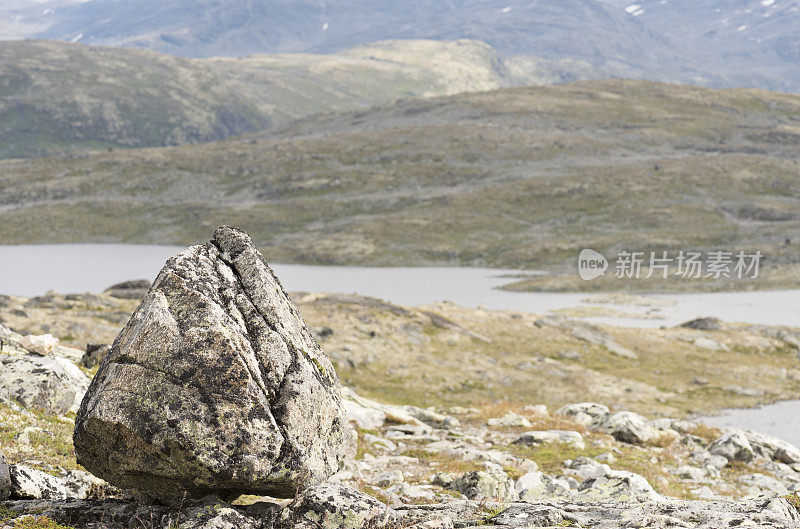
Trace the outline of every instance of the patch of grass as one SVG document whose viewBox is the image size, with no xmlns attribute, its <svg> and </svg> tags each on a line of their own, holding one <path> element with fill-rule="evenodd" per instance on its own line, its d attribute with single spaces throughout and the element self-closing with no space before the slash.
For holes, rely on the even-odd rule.
<svg viewBox="0 0 800 529">
<path fill-rule="evenodd" d="M 365 434 L 379 435 L 379 432 L 373 430 L 357 428 L 358 438 L 357 450 L 355 458 L 358 459 L 363 459 L 366 454 L 374 455 L 372 449 L 372 445 L 366 441 L 364 439 Z"/>
<path fill-rule="evenodd" d="M 722 436 L 722 432 L 720 429 L 703 424 L 699 423 L 686 433 L 693 435 L 701 438 L 710 443 Z"/>
<path fill-rule="evenodd" d="M 678 463 L 677 451 L 681 448 L 675 443 L 670 443 L 658 453 L 645 449 L 622 443 L 614 443 L 618 450 L 615 454 L 616 462 L 612 465 L 614 469 L 630 471 L 645 477 L 655 490 L 665 495 L 687 499 L 692 497 L 688 490 L 668 469 Z M 512 445 L 508 448 L 513 454 L 533 460 L 538 464 L 541 471 L 551 475 L 563 474 L 563 461 L 583 457 L 593 458 L 609 450 L 600 446 L 592 446 L 591 440 L 601 440 L 610 441 L 609 436 L 592 433 L 586 435 L 587 441 L 587 448 L 580 450 L 565 444 L 553 443 L 532 447 Z"/>
<path fill-rule="evenodd" d="M 430 452 L 421 448 L 412 448 L 403 452 L 402 455 L 419 459 L 424 464 L 436 463 L 437 472 L 444 472 L 459 475 L 468 472 L 482 470 L 482 466 L 480 461 L 466 461 L 458 457 L 452 456 L 442 453 L 438 453 Z"/>
<path fill-rule="evenodd" d="M 515 455 L 532 460 L 538 464 L 540 470 L 546 474 L 557 475 L 563 473 L 563 461 L 570 459 L 574 459 L 578 457 L 594 457 L 608 450 L 596 447 L 588 447 L 582 450 L 564 443 L 548 443 L 533 447 L 515 444 L 508 447 L 508 451 Z"/>
<path fill-rule="evenodd" d="M 508 509 L 510 501 L 504 498 L 500 500 L 496 498 L 492 500 L 481 500 L 478 505 L 480 517 L 475 524 L 479 526 L 493 525 L 492 522 L 494 518 Z"/>
<path fill-rule="evenodd" d="M 674 435 L 666 434 L 662 434 L 651 440 L 646 444 L 652 447 L 667 448 L 673 445 L 679 438 Z"/>
<path fill-rule="evenodd" d="M 672 444 L 657 454 L 640 448 L 626 445 L 621 446 L 621 452 L 615 455 L 617 459 L 614 468 L 630 471 L 645 477 L 657 492 L 672 497 L 687 499 L 693 498 L 687 487 L 667 470 L 673 468 L 682 460 L 677 456 L 678 444 Z"/>
<path fill-rule="evenodd" d="M 47 516 L 30 516 L 14 522 L 13 529 L 75 529 L 71 527 L 59 524 Z"/>
<path fill-rule="evenodd" d="M 503 467 L 504 472 L 506 473 L 509 478 L 515 481 L 522 477 L 523 473 L 519 470 L 515 468 L 511 467 Z"/>
<path fill-rule="evenodd" d="M 796 510 L 800 513 L 800 494 L 796 493 L 793 493 L 783 497 L 789 502 L 789 504 Z"/>
<path fill-rule="evenodd" d="M 382 503 L 388 505 L 392 503 L 392 499 L 388 496 L 379 488 L 371 485 L 364 484 L 362 481 L 356 484 L 358 490 L 376 499 Z"/>
<path fill-rule="evenodd" d="M 0 404 L 0 448 L 11 462 L 20 462 L 37 461 L 30 466 L 49 472 L 60 469 L 68 470 L 80 468 L 76 461 L 72 439 L 74 424 L 74 417 L 65 416 L 59 417 L 50 415 L 42 411 L 25 409 L 18 411 L 4 404 Z M 29 445 L 19 442 L 18 437 L 27 428 L 42 429 L 28 431 Z"/>
<path fill-rule="evenodd" d="M 0 523 L 6 522 L 6 521 L 14 518 L 18 516 L 18 513 L 1 504 L 0 505 Z"/>
<path fill-rule="evenodd" d="M 469 418 L 470 422 L 475 421 L 481 424 L 485 423 L 488 419 L 502 416 L 509 412 L 513 412 L 518 413 L 518 410 L 525 404 L 517 402 L 513 402 L 506 400 L 492 400 L 473 404 L 473 407 L 478 409 L 478 413 L 472 414 Z"/>
</svg>

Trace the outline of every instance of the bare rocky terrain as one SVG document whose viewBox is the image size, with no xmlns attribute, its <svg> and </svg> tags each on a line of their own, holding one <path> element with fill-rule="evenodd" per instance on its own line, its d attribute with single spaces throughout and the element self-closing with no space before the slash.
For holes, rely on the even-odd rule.
<svg viewBox="0 0 800 529">
<path fill-rule="evenodd" d="M 219 499 L 184 500 L 172 505 L 132 502 L 130 497 L 84 472 L 76 463 L 71 441 L 74 416 L 46 410 L 46 401 L 33 403 L 4 396 L 0 418 L 4 452 L 10 461 L 14 499 L 2 504 L 0 520 L 14 528 L 26 514 L 45 528 L 51 519 L 73 527 L 126 527 L 139 518 L 158 527 L 296 527 L 308 522 L 310 527 L 413 527 L 530 526 L 627 527 L 646 522 L 659 527 L 726 527 L 750 521 L 761 527 L 794 527 L 799 517 L 791 503 L 800 485 L 800 451 L 768 436 L 746 432 L 724 432 L 681 418 L 658 418 L 658 411 L 646 418 L 617 405 L 611 411 L 602 404 L 544 405 L 540 402 L 568 402 L 606 395 L 605 403 L 619 401 L 603 391 L 555 391 L 563 379 L 544 388 L 535 374 L 553 379 L 552 362 L 533 361 L 525 389 L 531 398 L 490 403 L 450 393 L 451 403 L 422 407 L 403 404 L 402 392 L 380 392 L 379 385 L 344 391 L 344 404 L 358 431 L 358 454 L 328 481 L 291 502 L 268 497 L 242 496 L 231 504 Z M 4 330 L 4 358 L 25 362 L 38 357 L 19 347 L 19 336 Z M 341 313 L 374 314 L 381 303 L 367 299 L 351 299 Z M 334 318 L 320 322 L 335 325 L 316 329 L 317 336 L 333 337 L 346 332 Z M 429 367 L 419 354 L 415 359 L 421 369 L 441 370 L 441 354 L 434 353 Z M 62 347 L 50 354 L 67 361 L 80 357 L 81 351 Z M 346 367 L 335 360 L 346 384 L 364 366 Z M 411 308 L 382 306 L 386 310 L 423 315 Z M 630 408 L 647 409 L 650 395 L 638 395 L 640 403 Z M 425 394 L 411 388 L 407 397 L 422 403 Z M 107 295 L 98 297 L 110 304 L 129 302 Z M 603 377 L 597 373 L 587 387 L 595 388 Z M 314 313 L 307 301 L 301 304 L 304 314 Z M 320 303 L 331 312 L 330 301 L 319 295 Z M 70 303 L 62 296 L 53 296 L 51 302 Z M 391 334 L 370 340 L 392 341 Z M 352 329 L 365 342 L 368 334 Z M 456 337 L 467 330 L 453 327 Z M 471 323 L 487 317 L 477 313 Z M 29 380 L 25 386 L 44 388 Z M 556 398 L 537 398 L 553 392 Z M 70 319 L 71 309 L 60 309 Z M 88 376 L 79 371 L 74 380 Z M 368 393 L 381 400 L 363 398 Z"/>
<path fill-rule="evenodd" d="M 192 354 L 224 356 L 226 348 L 242 343 L 232 331 L 242 324 L 250 330 L 241 339 L 263 344 L 261 377 L 281 366 L 270 331 L 301 339 L 303 332 L 269 285 L 237 294 L 237 285 L 260 285 L 258 267 L 240 244 L 219 243 L 219 258 L 208 247 L 194 246 L 166 265 L 152 289 L 145 280 L 118 285 L 101 294 L 50 294 L 36 298 L 2 297 L 0 312 L 3 368 L 0 382 L 0 447 L 7 461 L 0 468 L 0 497 L 12 497 L 0 505 L 0 520 L 7 527 L 127 527 L 147 519 L 148 527 L 371 528 L 530 527 L 795 527 L 799 525 L 800 448 L 758 432 L 713 429 L 692 418 L 692 413 L 796 397 L 800 388 L 800 329 L 731 324 L 708 319 L 669 329 L 640 330 L 591 325 L 560 314 L 548 316 L 464 308 L 445 303 L 409 308 L 365 297 L 296 292 L 291 297 L 329 360 L 308 363 L 324 380 L 333 366 L 343 384 L 340 401 L 358 436 L 358 448 L 321 482 L 286 500 L 252 493 L 230 495 L 221 481 L 217 497 L 200 497 L 187 488 L 187 497 L 157 502 L 118 488 L 89 474 L 78 463 L 72 437 L 78 403 L 108 348 L 93 344 L 109 343 L 129 321 L 100 370 L 126 370 L 153 361 L 152 351 L 174 343 L 173 360 L 164 363 L 165 374 L 184 369 L 183 340 L 193 341 Z M 141 434 L 125 435 L 144 435 L 158 447 L 169 431 L 192 432 L 155 414 Z M 104 374 L 89 390 L 96 402 L 77 415 L 83 429 L 97 428 L 85 415 L 103 399 L 97 388 L 116 384 Z M 231 329 L 212 341 L 218 302 L 230 312 Z M 121 463 L 129 452 L 107 443 L 103 449 Z M 136 407 L 153 405 L 154 392 L 130 402 Z M 132 384 L 163 388 L 157 375 Z M 178 457 L 177 445 L 166 444 L 160 458 Z M 211 381 L 195 369 L 177 376 Z M 215 428 L 198 418 L 197 427 L 215 436 Z M 192 413 L 204 414 L 209 402 L 205 397 Z M 257 330 L 261 313 L 273 331 Z M 213 399 L 237 392 L 243 379 Z M 228 379 L 236 360 L 218 376 Z M 173 337 L 170 320 L 184 330 Z M 3 486 L 4 465 L 8 464 L 9 483 Z M 137 417 L 122 406 L 119 417 Z M 201 279 L 204 268 L 220 275 Z M 189 381 L 187 397 L 198 386 Z"/>
</svg>

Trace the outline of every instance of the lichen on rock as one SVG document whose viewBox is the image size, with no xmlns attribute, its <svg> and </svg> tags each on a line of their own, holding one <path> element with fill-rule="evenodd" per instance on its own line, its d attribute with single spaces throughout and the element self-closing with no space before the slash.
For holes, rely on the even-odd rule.
<svg viewBox="0 0 800 529">
<path fill-rule="evenodd" d="M 287 497 L 334 474 L 345 457 L 354 452 L 354 437 L 340 399 L 340 384 L 331 363 L 309 332 L 299 312 L 248 235 L 238 228 L 220 227 L 208 244 L 190 247 L 168 261 L 102 363 L 84 399 L 76 420 L 74 441 L 78 462 L 96 475 L 119 487 L 136 489 L 158 498 L 215 494 L 264 494 Z"/>
</svg>

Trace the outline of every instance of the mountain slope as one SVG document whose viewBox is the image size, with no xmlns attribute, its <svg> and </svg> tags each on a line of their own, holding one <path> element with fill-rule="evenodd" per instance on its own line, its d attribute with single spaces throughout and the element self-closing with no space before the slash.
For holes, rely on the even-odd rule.
<svg viewBox="0 0 800 529">
<path fill-rule="evenodd" d="M 800 56 L 800 0 L 708 0 L 701 2 L 690 0 L 635 0 L 605 0 L 617 8 L 622 9 L 643 26 L 658 31 L 692 51 L 695 66 L 705 64 L 708 71 L 716 71 L 726 76 L 728 84 L 752 86 L 788 91 L 800 91 L 800 73 L 796 67 Z"/>
<path fill-rule="evenodd" d="M 330 55 L 290 55 L 256 56 L 239 59 L 187 60 L 143 50 L 95 47 L 46 41 L 0 42 L 0 158 L 37 155 L 91 148 L 158 146 L 218 140 L 227 136 L 260 130 L 312 114 L 365 107 L 405 97 L 420 97 L 496 88 L 512 82 L 493 50 L 484 44 L 471 41 L 448 42 L 426 41 L 383 42 Z"/>
<path fill-rule="evenodd" d="M 221 88 L 218 77 L 210 70 L 186 60 L 144 51 L 109 48 L 89 48 L 85 46 L 45 42 L 7 42 L 0 45 L 0 157 L 43 154 L 55 150 L 93 147 L 161 145 L 220 139 L 232 134 L 262 129 L 270 125 L 269 116 L 257 113 L 249 102 Z"/>
<path fill-rule="evenodd" d="M 97 153 L 76 159 L 58 158 L 0 161 L 0 239 L 2 243 L 115 241 L 183 244 L 199 239 L 217 224 L 228 223 L 244 226 L 277 262 L 395 265 L 463 264 L 529 268 L 570 265 L 583 247 L 614 255 L 621 250 L 760 249 L 773 267 L 800 263 L 796 240 L 800 225 L 800 161 L 796 147 L 800 138 L 800 96 L 753 90 L 717 90 L 635 81 L 604 81 L 535 88 L 516 88 L 392 104 L 363 111 L 312 117 L 268 133 L 185 147 Z"/>
<path fill-rule="evenodd" d="M 256 53 L 331 52 L 386 39 L 426 39 L 451 40 L 466 38 L 486 42 L 497 49 L 504 61 L 513 58 L 525 65 L 528 57 L 557 63 L 564 80 L 606 77 L 642 78 L 716 86 L 750 86 L 789 91 L 800 91 L 800 73 L 796 67 L 800 45 L 800 0 L 712 0 L 704 3 L 691 0 L 500 0 L 401 0 L 295 0 L 290 3 L 273 0 L 174 0 L 167 2 L 152 0 L 47 0 L 37 4 L 13 2 L 0 9 L 0 38 L 30 37 L 78 41 L 91 44 L 147 48 L 187 57 L 238 56 Z"/>
<path fill-rule="evenodd" d="M 240 55 L 262 52 L 330 52 L 380 40 L 419 38 L 446 39 L 470 38 L 487 42 L 504 53 L 592 55 L 600 53 L 611 54 L 615 49 L 630 55 L 649 36 L 621 10 L 610 9 L 599 0 L 561 0 L 556 3 L 543 0 L 508 0 L 504 3 L 481 0 L 408 0 L 397 2 L 378 0 L 295 1 L 288 3 L 277 0 L 212 0 L 159 2 L 154 0 L 121 1 L 117 0 L 94 0 L 64 6 L 51 15 L 55 23 L 38 37 L 70 40 L 79 37 L 85 43 L 144 47 L 185 56 Z M 570 39 L 562 39 L 565 30 L 573 30 L 580 27 L 587 28 L 583 34 L 577 33 Z"/>
</svg>

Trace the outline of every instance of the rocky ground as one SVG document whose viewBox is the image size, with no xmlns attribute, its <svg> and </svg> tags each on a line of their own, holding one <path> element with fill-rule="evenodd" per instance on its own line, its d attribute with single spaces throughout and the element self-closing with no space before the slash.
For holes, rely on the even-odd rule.
<svg viewBox="0 0 800 529">
<path fill-rule="evenodd" d="M 2 406 L 3 449 L 11 460 L 11 501 L 4 502 L 0 515 L 8 527 L 23 527 L 26 514 L 78 527 L 131 527 L 146 519 L 147 527 L 271 527 L 304 526 L 298 520 L 314 520 L 307 527 L 378 527 L 390 522 L 399 527 L 462 527 L 488 525 L 503 527 L 557 526 L 608 527 L 726 527 L 730 526 L 793 527 L 800 519 L 789 503 L 800 488 L 800 450 L 761 433 L 733 431 L 724 433 L 692 421 L 677 419 L 649 420 L 631 411 L 612 411 L 600 404 L 570 404 L 553 411 L 535 403 L 518 409 L 451 407 L 439 410 L 376 403 L 346 389 L 344 404 L 359 430 L 358 454 L 327 482 L 293 501 L 243 495 L 231 504 L 216 498 L 165 505 L 132 502 L 130 497 L 76 467 L 71 442 L 74 415 L 32 410 L 6 400 Z M 6 333 L 6 355 L 31 361 L 40 356 L 18 351 L 16 336 Z M 52 352 L 52 358 L 72 358 L 72 351 L 64 348 Z M 72 382 L 80 388 L 88 379 L 77 374 Z M 696 498 L 712 501 L 688 502 L 676 498 Z M 54 405 L 56 398 L 38 403 L 43 406 Z"/>
<path fill-rule="evenodd" d="M 133 282 L 97 295 L 49 295 L 38 298 L 1 298 L 0 398 L 0 499 L 0 524 L 3 528 L 56 527 L 255 527 L 394 527 L 439 528 L 484 526 L 507 527 L 800 527 L 800 450 L 776 438 L 750 431 L 719 431 L 691 418 L 691 412 L 798 396 L 798 329 L 744 326 L 704 320 L 674 329 L 638 330 L 593 326 L 565 316 L 546 316 L 467 309 L 445 303 L 412 309 L 358 296 L 295 293 L 293 298 L 345 384 L 340 402 L 358 433 L 358 449 L 324 482 L 286 499 L 250 494 L 223 494 L 155 501 L 139 492 L 124 491 L 93 476 L 77 463 L 72 437 L 77 410 L 104 353 L 150 285 Z"/>
<path fill-rule="evenodd" d="M 535 401 L 522 407 L 509 402 L 426 408 L 383 404 L 365 398 L 348 388 L 344 404 L 359 429 L 359 451 L 319 494 L 347 505 L 355 518 L 330 523 L 332 527 L 358 527 L 380 511 L 379 520 L 392 520 L 404 526 L 439 527 L 478 525 L 518 526 L 527 524 L 576 525 L 587 527 L 625 527 L 649 519 L 653 527 L 677 525 L 679 520 L 699 526 L 722 527 L 736 520 L 753 520 L 760 527 L 791 527 L 792 511 L 781 499 L 800 489 L 800 451 L 768 436 L 749 432 L 722 432 L 689 420 L 664 418 L 649 420 L 631 411 L 611 411 L 602 404 L 571 404 L 551 410 Z M 13 497 L 0 512 L 8 527 L 18 527 L 20 515 L 42 516 L 75 526 L 129 526 L 130 519 L 155 520 L 152 526 L 221 527 L 277 527 L 288 502 L 244 495 L 231 505 L 217 499 L 199 503 L 187 501 L 181 507 L 132 504 L 123 494 L 77 467 L 71 443 L 74 413 L 92 370 L 76 368 L 74 362 L 91 363 L 90 356 L 78 350 L 60 345 L 47 357 L 28 352 L 20 346 L 21 336 L 4 329 L 2 432 L 2 448 L 11 463 Z M 106 294 L 91 298 L 121 307 L 138 302 Z M 368 495 L 359 499 L 367 508 L 354 507 L 345 496 L 352 488 Z M 714 500 L 700 504 L 681 503 L 672 498 Z M 65 297 L 53 295 L 48 304 L 66 303 Z M 745 503 L 716 503 L 744 497 L 753 498 Z M 367 310 L 367 299 L 349 302 Z M 336 336 L 323 328 L 317 334 Z"/>
<path fill-rule="evenodd" d="M 614 409 L 627 409 L 654 417 L 684 417 L 699 413 L 710 413 L 726 407 L 749 407 L 778 400 L 796 398 L 800 390 L 800 329 L 714 322 L 697 328 L 638 329 L 585 324 L 577 317 L 590 315 L 575 309 L 548 316 L 505 311 L 470 309 L 444 302 L 418 307 L 405 307 L 362 296 L 295 292 L 292 297 L 345 384 L 374 400 L 427 407 L 469 406 L 483 409 L 499 401 L 514 409 L 531 403 L 546 404 L 551 410 L 575 401 L 598 401 Z M 35 298 L 0 297 L 0 320 L 22 334 L 54 334 L 64 345 L 83 350 L 88 343 L 110 344 L 133 312 L 146 288 L 113 289 L 101 294 L 49 294 Z M 651 301 L 636 297 L 632 302 L 643 303 Z"/>
</svg>

